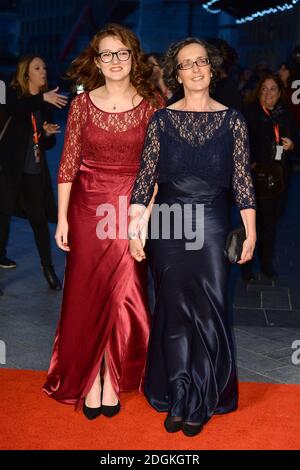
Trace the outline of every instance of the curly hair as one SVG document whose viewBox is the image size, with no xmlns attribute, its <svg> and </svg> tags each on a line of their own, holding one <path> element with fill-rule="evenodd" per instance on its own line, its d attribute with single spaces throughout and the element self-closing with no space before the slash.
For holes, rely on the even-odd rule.
<svg viewBox="0 0 300 470">
<path fill-rule="evenodd" d="M 146 57 L 141 49 L 139 40 L 132 31 L 118 24 L 110 23 L 97 32 L 92 39 L 89 44 L 77 58 L 72 63 L 70 68 L 67 73 L 67 77 L 77 85 L 82 85 L 85 91 L 90 91 L 104 85 L 105 81 L 103 74 L 100 74 L 94 60 L 98 53 L 99 42 L 106 37 L 113 37 L 117 38 L 127 47 L 131 50 L 132 60 L 132 66 L 130 74 L 130 80 L 137 93 L 151 103 L 154 107 L 161 107 L 161 102 L 150 80 L 153 70 L 151 66 L 147 64 Z"/>
<path fill-rule="evenodd" d="M 13 76 L 12 80 L 10 84 L 12 88 L 16 89 L 19 96 L 30 95 L 28 77 L 29 68 L 32 61 L 37 58 L 42 60 L 45 64 L 45 60 L 40 55 L 36 54 L 30 54 L 21 57 L 18 61 L 16 70 Z M 46 84 L 42 87 L 40 91 L 44 92 L 48 90 L 48 86 L 46 81 Z"/>
<path fill-rule="evenodd" d="M 210 65 L 212 74 L 212 78 L 210 84 L 210 91 L 213 91 L 215 84 L 219 77 L 223 60 L 221 55 L 217 48 L 205 41 L 194 37 L 189 37 L 171 45 L 167 51 L 162 61 L 163 71 L 163 77 L 167 87 L 176 94 L 182 86 L 178 81 L 178 72 L 177 68 L 178 62 L 178 53 L 186 46 L 192 44 L 198 44 L 204 48 L 210 61 Z"/>
</svg>

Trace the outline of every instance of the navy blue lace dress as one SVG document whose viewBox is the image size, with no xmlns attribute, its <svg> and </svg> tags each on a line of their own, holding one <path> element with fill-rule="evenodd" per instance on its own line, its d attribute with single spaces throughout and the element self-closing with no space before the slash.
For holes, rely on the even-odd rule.
<svg viewBox="0 0 300 470">
<path fill-rule="evenodd" d="M 147 242 L 148 258 L 154 279 L 156 300 L 149 347 L 145 381 L 145 395 L 152 406 L 159 411 L 169 411 L 172 416 L 182 417 L 188 422 L 205 423 L 214 414 L 226 413 L 236 409 L 238 400 L 236 369 L 233 353 L 233 344 L 227 316 L 227 289 L 228 263 L 223 254 L 225 240 L 229 230 L 229 194 L 233 188 L 235 201 L 240 210 L 256 207 L 249 163 L 248 133 L 244 118 L 238 111 L 229 108 L 223 111 L 209 112 L 188 112 L 170 109 L 162 109 L 155 112 L 149 124 L 143 152 L 141 165 L 132 194 L 131 204 L 149 204 L 156 181 L 159 187 L 151 217 Z"/>
</svg>

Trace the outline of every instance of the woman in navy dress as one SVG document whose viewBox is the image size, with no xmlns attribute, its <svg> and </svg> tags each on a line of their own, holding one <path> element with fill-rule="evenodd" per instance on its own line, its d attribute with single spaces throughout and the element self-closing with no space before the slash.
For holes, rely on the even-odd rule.
<svg viewBox="0 0 300 470">
<path fill-rule="evenodd" d="M 142 157 L 142 161 L 131 198 L 131 222 L 129 228 L 130 252 L 138 262 L 145 258 L 144 248 L 145 208 L 151 199 L 155 184 L 159 184 L 148 230 L 149 241 L 147 254 L 154 278 L 156 301 L 148 354 L 145 383 L 145 395 L 152 406 L 159 411 L 168 412 L 164 427 L 169 432 L 183 431 L 188 436 L 197 435 L 212 415 L 231 412 L 237 408 L 238 394 L 236 371 L 227 310 L 227 280 L 229 267 L 224 255 L 225 240 L 230 229 L 229 216 L 229 194 L 231 187 L 246 230 L 246 238 L 239 263 L 244 263 L 252 258 L 256 238 L 255 221 L 255 200 L 249 164 L 248 134 L 244 118 L 238 111 L 225 107 L 211 98 L 209 94 L 220 64 L 220 58 L 213 47 L 195 38 L 189 38 L 169 48 L 165 63 L 166 82 L 174 91 L 182 84 L 185 97 L 167 108 L 156 111 L 149 124 Z M 171 207 L 174 213 L 170 218 L 164 210 Z M 194 246 L 191 241 L 190 232 L 195 234 Z M 180 210 L 185 216 L 178 223 Z M 160 211 L 162 215 L 162 224 L 158 224 Z"/>
</svg>

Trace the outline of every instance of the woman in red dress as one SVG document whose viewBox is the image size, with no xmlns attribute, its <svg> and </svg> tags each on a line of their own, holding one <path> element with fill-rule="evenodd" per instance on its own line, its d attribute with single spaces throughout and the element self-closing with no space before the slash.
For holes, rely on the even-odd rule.
<svg viewBox="0 0 300 470">
<path fill-rule="evenodd" d="M 129 199 L 139 167 L 141 154 L 148 121 L 160 103 L 156 94 L 148 83 L 151 70 L 145 61 L 137 38 L 132 32 L 119 25 L 108 25 L 96 34 L 86 49 L 73 63 L 69 76 L 84 86 L 85 92 L 74 98 L 70 107 L 63 151 L 58 174 L 58 224 L 55 238 L 59 247 L 67 252 L 67 259 L 61 317 L 58 326 L 48 375 L 44 390 L 49 396 L 61 402 L 82 407 L 86 418 L 93 419 L 102 414 L 108 417 L 115 415 L 120 410 L 119 391 L 141 389 L 146 357 L 149 329 L 145 267 L 135 263 L 128 252 L 127 231 Z"/>
</svg>

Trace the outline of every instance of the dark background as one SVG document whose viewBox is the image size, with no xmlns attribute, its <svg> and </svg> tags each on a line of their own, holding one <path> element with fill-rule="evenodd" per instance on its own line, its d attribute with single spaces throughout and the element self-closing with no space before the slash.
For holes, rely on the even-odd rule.
<svg viewBox="0 0 300 470">
<path fill-rule="evenodd" d="M 95 32 L 108 22 L 118 22 L 134 30 L 138 35 L 146 52 L 155 51 L 162 53 L 172 41 L 191 35 L 204 38 L 216 36 L 223 38 L 238 50 L 239 64 L 243 67 L 253 67 L 262 63 L 275 71 L 281 62 L 289 58 L 295 46 L 300 43 L 300 2 L 296 0 L 262 0 L 258 1 L 248 0 L 212 0 L 208 1 L 194 0 L 94 0 L 90 1 L 74 0 L 18 0 L 14 1 L 0 0 L 0 79 L 8 81 L 20 55 L 33 52 L 43 55 L 48 65 L 48 73 L 50 84 L 56 82 L 66 69 L 73 58 L 83 49 Z M 243 22 L 242 18 L 258 11 L 267 10 L 277 5 L 290 5 L 290 9 L 271 14 L 265 14 L 254 20 Z"/>
</svg>

